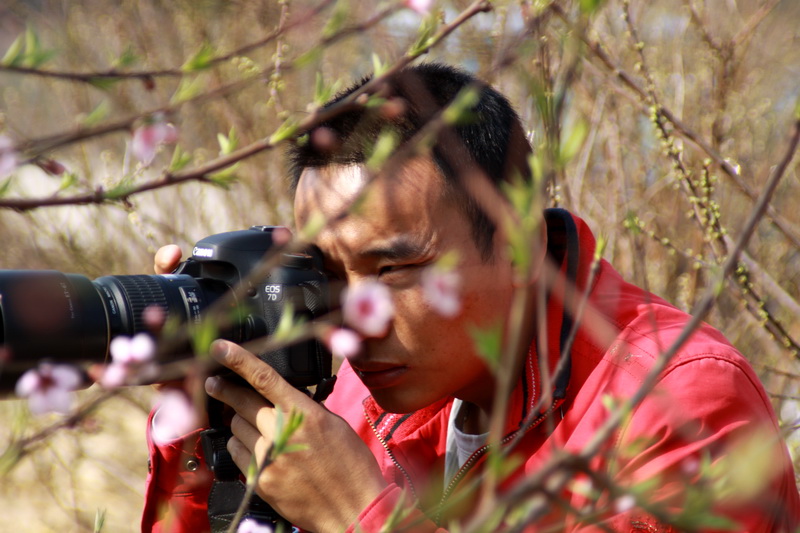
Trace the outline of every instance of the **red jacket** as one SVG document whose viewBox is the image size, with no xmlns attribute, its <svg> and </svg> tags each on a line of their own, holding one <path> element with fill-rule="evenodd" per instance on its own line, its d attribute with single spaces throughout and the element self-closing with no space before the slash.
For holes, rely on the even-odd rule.
<svg viewBox="0 0 800 533">
<path fill-rule="evenodd" d="M 679 531 L 659 524 L 655 516 L 677 513 L 698 506 L 711 494 L 720 494 L 713 511 L 736 522 L 738 532 L 794 532 L 800 524 L 800 503 L 792 465 L 769 400 L 751 367 L 717 330 L 703 324 L 662 371 L 655 387 L 585 465 L 575 464 L 568 481 L 555 495 L 563 503 L 529 525 L 526 531 L 555 525 L 564 531 L 603 531 L 590 521 L 578 522 L 574 512 L 596 504 L 594 518 L 615 531 L 646 532 Z M 673 344 L 689 317 L 659 298 L 623 281 L 608 263 L 602 261 L 596 275 L 589 272 L 596 242 L 584 222 L 559 209 L 547 212 L 549 252 L 561 271 L 548 299 L 547 336 L 549 369 L 553 372 L 572 329 L 572 315 L 563 308 L 574 309 L 589 283 L 589 302 L 567 356 L 565 370 L 553 385 L 550 400 L 541 401 L 548 381 L 542 379 L 536 343 L 530 347 L 524 371 L 510 399 L 504 443 L 514 441 L 514 469 L 501 483 L 499 494 L 513 494 L 562 451 L 578 453 L 588 444 L 608 417 L 610 408 L 635 394 L 661 352 Z M 390 486 L 361 514 L 351 531 L 378 532 L 402 502 L 416 502 L 403 522 L 415 531 L 433 531 L 453 517 L 468 518 L 476 503 L 470 489 L 482 471 L 486 457 L 480 450 L 470 458 L 454 480 L 444 487 L 443 473 L 447 424 L 452 402 L 449 398 L 416 413 L 396 414 L 383 412 L 346 362 L 339 372 L 336 387 L 325 406 L 345 418 L 372 450 Z M 172 521 L 168 531 L 202 531 L 208 528 L 204 504 L 208 491 L 202 468 L 190 473 L 181 464 L 201 455 L 192 436 L 171 449 L 151 446 L 151 466 L 142 531 L 160 531 L 166 516 Z M 633 493 L 658 506 L 648 514 L 627 495 Z M 708 480 L 709 471 L 726 477 L 721 489 Z M 579 290 L 570 291 L 564 279 L 573 279 Z M 542 493 L 535 492 L 526 496 L 531 502 Z M 617 488 L 610 496 L 608 484 Z"/>
</svg>

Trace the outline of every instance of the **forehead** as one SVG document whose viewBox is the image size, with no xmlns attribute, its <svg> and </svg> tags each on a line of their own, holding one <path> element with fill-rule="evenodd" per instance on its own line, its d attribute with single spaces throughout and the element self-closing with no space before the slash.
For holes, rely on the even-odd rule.
<svg viewBox="0 0 800 533">
<path fill-rule="evenodd" d="M 319 213 L 329 221 L 339 220 L 345 215 L 369 218 L 374 222 L 417 217 L 424 218 L 439 206 L 445 191 L 444 181 L 431 159 L 419 157 L 411 160 L 395 171 L 373 174 L 363 165 L 332 165 L 324 167 L 304 169 L 299 180 L 294 201 L 296 222 L 300 229 Z"/>
</svg>

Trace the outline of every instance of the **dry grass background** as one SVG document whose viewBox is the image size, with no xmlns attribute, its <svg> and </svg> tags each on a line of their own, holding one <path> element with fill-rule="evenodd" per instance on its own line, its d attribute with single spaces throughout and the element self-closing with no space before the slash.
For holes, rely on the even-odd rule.
<svg viewBox="0 0 800 533">
<path fill-rule="evenodd" d="M 724 163 L 739 171 L 741 184 L 757 194 L 785 151 L 797 103 L 800 68 L 800 3 L 793 0 L 631 0 L 608 0 L 591 18 L 579 17 L 578 2 L 562 1 L 568 22 L 551 12 L 525 34 L 523 13 L 535 13 L 546 1 L 495 1 L 494 11 L 473 18 L 424 58 L 450 61 L 472 70 L 506 92 L 532 131 L 539 150 L 559 139 L 566 164 L 556 170 L 551 202 L 576 211 L 608 240 L 606 256 L 624 276 L 689 310 L 713 276 L 718 235 L 689 218 L 693 195 L 682 188 L 680 169 L 658 139 L 646 97 L 633 91 L 625 76 L 646 90 L 650 79 L 659 104 L 680 120 L 682 127 L 669 126 L 682 165 L 698 178 L 708 168 L 721 224 L 733 239 L 755 202 L 723 169 Z M 0 208 L 1 268 L 50 268 L 89 275 L 151 273 L 152 254 L 159 245 L 174 241 L 186 248 L 202 236 L 259 224 L 290 224 L 291 208 L 283 188 L 284 169 L 280 152 L 273 150 L 242 161 L 228 190 L 199 181 L 138 194 L 125 201 L 89 206 L 45 207 L 23 212 Z M 27 27 L 35 29 L 44 48 L 59 51 L 42 69 L 70 72 L 103 72 L 128 49 L 138 57 L 133 70 L 176 70 L 207 41 L 219 55 L 260 40 L 274 28 L 285 9 L 296 15 L 317 1 L 136 0 L 66 2 L 6 0 L 0 8 L 0 53 Z M 91 531 L 96 509 L 106 509 L 106 531 L 137 531 L 146 465 L 143 427 L 152 392 L 143 387 L 126 391 L 74 426 L 42 442 L 0 481 L 0 531 Z M 318 42 L 325 23 L 341 11 L 349 23 L 364 21 L 379 10 L 375 2 L 353 0 L 324 11 L 322 17 L 274 42 L 247 52 L 248 61 L 268 75 L 220 98 L 179 106 L 170 118 L 180 130 L 180 145 L 198 164 L 218 156 L 217 134 L 235 128 L 242 146 L 270 135 L 286 117 L 307 114 L 318 72 L 326 83 L 352 80 L 370 72 L 373 52 L 385 62 L 397 61 L 414 41 L 421 18 L 407 9 L 327 47 L 302 68 L 292 68 L 292 60 Z M 763 302 L 749 300 L 731 279 L 709 319 L 750 359 L 766 385 L 787 432 L 795 460 L 800 439 L 792 430 L 800 415 L 796 348 L 800 291 L 800 185 L 795 161 L 790 167 L 772 204 L 774 219 L 764 218 L 748 248 L 752 286 Z M 120 82 L 105 90 L 82 83 L 0 69 L 0 130 L 21 141 L 73 130 L 99 106 L 107 110 L 101 124 L 168 105 L 181 80 L 174 76 L 154 77 L 154 88 L 136 80 Z M 74 172 L 78 181 L 59 196 L 112 187 L 127 175 L 137 184 L 157 175 L 169 163 L 170 153 L 161 153 L 150 168 L 140 168 L 127 152 L 130 133 L 123 131 L 66 145 L 48 153 Z M 3 198 L 46 198 L 57 191 L 61 181 L 28 164 L 17 172 Z M 54 421 L 29 419 L 19 401 L 0 402 L 0 448 Z M 204 92 L 247 76 L 240 58 L 188 76 Z M 449 23 L 468 1 L 437 2 Z M 599 44 L 618 70 L 608 67 L 580 38 Z M 542 112 L 563 96 L 563 108 L 549 120 Z M 790 341 L 775 336 L 766 315 L 784 328 Z M 644 232 L 629 228 L 635 219 L 644 224 Z M 80 394 L 84 402 L 97 394 L 91 389 Z M 622 16 L 628 8 L 635 35 Z M 687 138 L 700 138 L 706 150 Z"/>
</svg>

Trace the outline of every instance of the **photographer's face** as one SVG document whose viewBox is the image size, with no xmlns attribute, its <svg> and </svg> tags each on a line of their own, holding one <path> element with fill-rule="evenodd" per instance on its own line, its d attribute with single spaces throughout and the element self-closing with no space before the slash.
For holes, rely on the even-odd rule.
<svg viewBox="0 0 800 533">
<path fill-rule="evenodd" d="M 306 169 L 300 178 L 295 199 L 295 215 L 298 228 L 302 228 L 321 212 L 330 222 L 313 240 L 325 255 L 328 273 L 351 286 L 376 278 L 389 287 L 396 313 L 386 335 L 366 340 L 361 353 L 350 359 L 351 364 L 382 408 L 392 412 L 411 412 L 451 395 L 489 409 L 494 389 L 491 373 L 476 352 L 470 331 L 506 321 L 513 290 L 511 265 L 504 255 L 505 247 L 495 242 L 494 258 L 484 262 L 471 234 L 471 225 L 461 209 L 445 196 L 443 179 L 429 158 L 416 158 L 393 175 L 382 175 L 368 184 L 369 177 L 364 167 L 356 165 Z M 455 252 L 459 260 L 456 270 L 461 278 L 461 312 L 453 318 L 446 318 L 437 313 L 426 300 L 420 281 L 421 272 L 449 252 Z M 366 186 L 366 195 L 351 208 Z"/>
</svg>

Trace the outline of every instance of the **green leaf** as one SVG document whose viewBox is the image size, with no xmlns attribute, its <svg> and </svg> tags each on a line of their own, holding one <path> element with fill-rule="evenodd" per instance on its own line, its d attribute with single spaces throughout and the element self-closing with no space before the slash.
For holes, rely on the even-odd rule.
<svg viewBox="0 0 800 533">
<path fill-rule="evenodd" d="M 438 16 L 431 14 L 423 19 L 418 32 L 417 39 L 410 49 L 408 55 L 412 57 L 416 57 L 426 52 L 429 47 L 431 46 L 433 37 L 438 27 Z"/>
<path fill-rule="evenodd" d="M 81 125 L 85 127 L 90 127 L 98 124 L 106 118 L 110 110 L 110 105 L 107 99 L 103 99 L 92 111 L 81 120 Z"/>
<path fill-rule="evenodd" d="M 3 181 L 0 185 L 0 197 L 4 197 L 9 193 L 12 182 L 13 176 L 12 176 Z"/>
<path fill-rule="evenodd" d="M 373 53 L 372 56 L 373 76 L 378 77 L 387 71 L 388 65 L 382 62 L 380 58 L 377 53 Z"/>
<path fill-rule="evenodd" d="M 174 104 L 180 103 L 192 99 L 203 91 L 203 83 L 200 77 L 186 77 L 182 78 L 180 83 L 170 101 Z"/>
<path fill-rule="evenodd" d="M 322 106 L 334 96 L 339 90 L 342 84 L 341 80 L 337 80 L 331 85 L 325 85 L 323 77 L 321 73 L 317 71 L 316 76 L 315 86 L 314 103 L 318 106 Z"/>
<path fill-rule="evenodd" d="M 632 211 L 628 211 L 625 219 L 622 225 L 627 229 L 631 231 L 636 235 L 640 234 L 642 232 L 642 228 L 640 224 L 640 220 L 636 214 L 636 213 Z"/>
<path fill-rule="evenodd" d="M 215 54 L 214 48 L 206 41 L 195 54 L 182 65 L 181 70 L 184 72 L 195 72 L 209 68 L 212 64 Z"/>
<path fill-rule="evenodd" d="M 479 327 L 472 328 L 470 333 L 478 353 L 487 363 L 491 369 L 496 370 L 502 353 L 503 326 L 502 321 L 491 326 L 478 328 Z"/>
<path fill-rule="evenodd" d="M 255 485 L 259 471 L 257 460 L 255 454 L 252 454 L 248 466 L 246 474 L 246 480 L 248 485 Z"/>
<path fill-rule="evenodd" d="M 269 144 L 277 144 L 293 136 L 297 132 L 298 126 L 297 120 L 293 118 L 288 118 L 276 131 L 269 139 Z"/>
<path fill-rule="evenodd" d="M 604 0 L 580 0 L 579 3 L 581 11 L 587 14 L 592 14 L 597 11 L 602 4 Z"/>
<path fill-rule="evenodd" d="M 379 533 L 391 533 L 400 529 L 400 527 L 404 520 L 414 511 L 415 507 L 409 504 L 407 492 L 403 491 L 397 501 L 394 507 L 388 517 L 384 522 Z"/>
<path fill-rule="evenodd" d="M 559 162 L 562 166 L 574 158 L 580 150 L 587 136 L 589 129 L 585 121 L 579 120 L 568 131 L 564 131 L 560 145 Z"/>
<path fill-rule="evenodd" d="M 57 53 L 53 50 L 42 50 L 38 36 L 32 27 L 28 27 L 24 35 L 25 43 L 25 52 L 22 61 L 22 65 L 31 68 L 37 68 L 53 57 Z"/>
<path fill-rule="evenodd" d="M 305 321 L 303 317 L 295 314 L 293 307 L 291 303 L 287 303 L 284 308 L 278 324 L 272 336 L 278 342 L 292 343 L 301 336 L 305 330 L 304 323 Z"/>
<path fill-rule="evenodd" d="M 366 163 L 367 168 L 372 171 L 378 171 L 385 162 L 392 154 L 397 146 L 399 141 L 396 133 L 392 130 L 383 130 L 378 139 L 373 146 L 373 150 Z"/>
<path fill-rule="evenodd" d="M 87 79 L 88 83 L 97 88 L 103 90 L 108 90 L 121 80 L 119 79 L 121 78 L 101 76 L 103 77 L 94 77 Z"/>
<path fill-rule="evenodd" d="M 194 353 L 198 355 L 203 356 L 209 353 L 211 344 L 220 337 L 216 321 L 212 320 L 205 316 L 200 324 L 193 328 L 191 338 Z"/>
<path fill-rule="evenodd" d="M 212 184 L 225 190 L 229 190 L 231 185 L 237 182 L 239 179 L 237 172 L 240 166 L 239 162 L 236 163 L 217 172 L 211 174 L 207 176 L 208 179 Z"/>
<path fill-rule="evenodd" d="M 127 46 L 120 56 L 115 59 L 112 63 L 112 68 L 119 69 L 123 69 L 132 65 L 139 61 L 139 57 L 134 53 L 132 46 Z"/>
<path fill-rule="evenodd" d="M 98 509 L 96 512 L 93 531 L 95 533 L 100 533 L 102 530 L 105 521 L 106 511 L 105 509 Z"/>
<path fill-rule="evenodd" d="M 239 140 L 234 127 L 231 128 L 227 136 L 221 133 L 217 133 L 217 139 L 220 146 L 220 155 L 228 155 L 234 151 L 237 148 Z"/>
<path fill-rule="evenodd" d="M 337 4 L 333 12 L 329 18 L 322 32 L 323 40 L 333 36 L 342 28 L 350 10 L 349 3 L 345 0 L 340 0 Z"/>
<path fill-rule="evenodd" d="M 18 464 L 22 456 L 22 450 L 18 443 L 12 442 L 0 457 L 0 478 L 4 477 L 12 471 Z"/>
<path fill-rule="evenodd" d="M 328 221 L 324 214 L 317 210 L 312 213 L 306 225 L 301 228 L 298 237 L 302 240 L 308 242 L 313 241 L 316 236 L 327 226 Z"/>
<path fill-rule="evenodd" d="M 475 122 L 476 117 L 474 110 L 480 99 L 480 91 L 475 87 L 467 87 L 462 89 L 450 105 L 444 111 L 442 117 L 445 123 L 453 125 L 463 125 Z"/>
<path fill-rule="evenodd" d="M 191 154 L 185 151 L 178 145 L 176 145 L 173 153 L 171 161 L 168 168 L 170 172 L 176 172 L 186 167 L 193 159 Z"/>
<path fill-rule="evenodd" d="M 271 457 L 268 459 L 273 460 L 282 454 L 307 449 L 307 446 L 302 444 L 288 444 L 291 438 L 303 424 L 304 416 L 302 412 L 293 410 L 289 413 L 288 420 L 285 420 L 283 411 L 277 409 L 275 436 L 273 443 Z"/>
<path fill-rule="evenodd" d="M 618 402 L 612 395 L 608 394 L 604 394 L 601 398 L 601 403 L 605 409 L 609 412 L 614 412 L 618 406 Z"/>
<path fill-rule="evenodd" d="M 24 42 L 24 35 L 19 35 L 12 43 L 0 61 L 0 64 L 11 67 L 19 65 L 23 58 L 22 54 Z"/>
<path fill-rule="evenodd" d="M 603 234 L 599 234 L 596 241 L 596 245 L 594 255 L 594 261 L 600 261 L 604 254 L 606 248 L 608 244 L 608 238 Z"/>
<path fill-rule="evenodd" d="M 28 56 L 38 54 L 40 46 L 40 42 L 36 33 L 31 26 L 28 26 L 24 35 L 25 41 L 25 52 L 26 60 L 27 62 Z"/>
<path fill-rule="evenodd" d="M 108 200 L 116 200 L 126 198 L 136 187 L 130 178 L 125 178 L 113 187 L 104 192 L 104 198 Z"/>
<path fill-rule="evenodd" d="M 302 69 L 311 65 L 317 63 L 322 56 L 322 47 L 315 46 L 301 55 L 296 59 L 294 63 L 297 70 L 302 70 Z"/>
<path fill-rule="evenodd" d="M 77 182 L 78 178 L 76 174 L 72 172 L 64 172 L 62 176 L 58 191 L 64 191 L 74 187 Z"/>
</svg>

